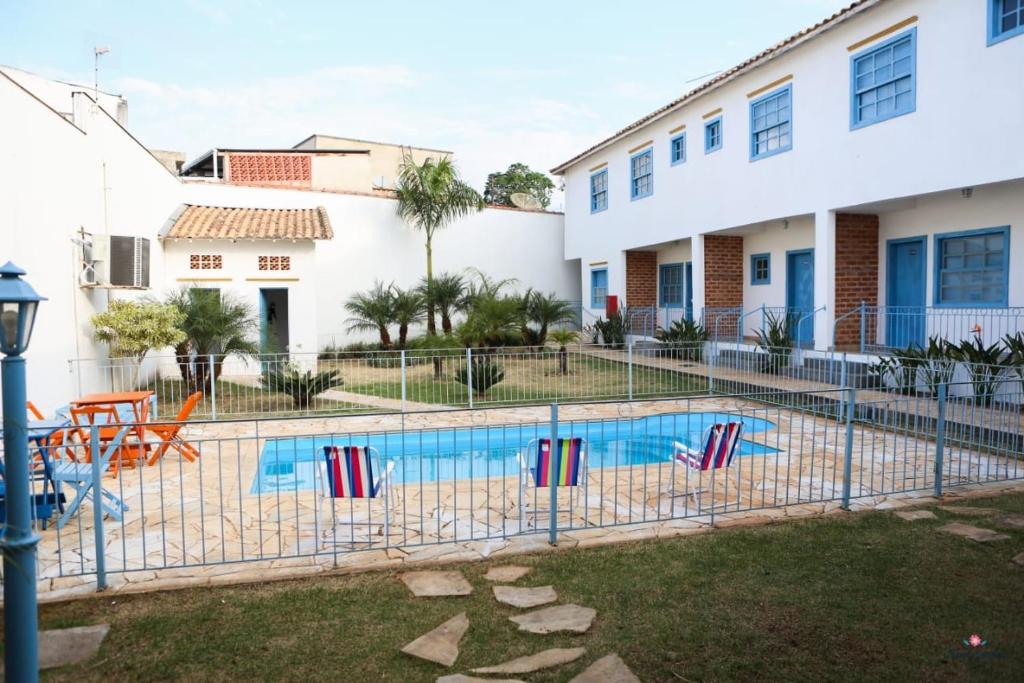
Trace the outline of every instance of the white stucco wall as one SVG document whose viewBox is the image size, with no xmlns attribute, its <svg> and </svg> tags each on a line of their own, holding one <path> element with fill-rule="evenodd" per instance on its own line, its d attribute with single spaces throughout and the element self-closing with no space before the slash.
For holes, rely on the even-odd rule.
<svg viewBox="0 0 1024 683">
<path fill-rule="evenodd" d="M 791 51 L 708 93 L 577 162 L 566 173 L 566 256 L 596 260 L 620 251 L 707 232 L 878 201 L 1024 177 L 1024 137 L 998 133 L 1019 128 L 1024 104 L 1024 88 L 1010 86 L 1024 82 L 1024 38 L 986 45 L 986 2 L 936 2 L 932 0 L 886 0 Z M 856 130 L 850 130 L 850 53 L 847 47 L 916 14 L 917 18 L 916 112 Z M 749 161 L 749 93 L 792 73 L 793 149 L 758 161 Z M 632 202 L 629 193 L 629 150 L 653 140 L 654 195 Z M 605 212 L 589 213 L 589 168 L 608 162 L 609 206 Z M 722 150 L 704 154 L 702 115 L 722 107 L 725 134 Z M 672 167 L 669 161 L 670 128 L 687 125 L 687 162 Z M 985 134 L 977 135 L 980 116 Z"/>
</svg>

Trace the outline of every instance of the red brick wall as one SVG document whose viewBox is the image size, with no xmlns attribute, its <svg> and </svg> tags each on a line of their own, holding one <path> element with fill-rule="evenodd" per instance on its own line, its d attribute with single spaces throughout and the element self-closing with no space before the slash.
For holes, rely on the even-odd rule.
<svg viewBox="0 0 1024 683">
<path fill-rule="evenodd" d="M 657 306 L 657 285 L 658 281 L 657 262 L 657 253 L 652 251 L 626 251 L 626 276 L 625 301 L 628 306 Z"/>
<path fill-rule="evenodd" d="M 709 309 L 714 308 L 740 308 L 743 303 L 743 251 L 744 245 L 743 236 L 704 235 L 704 263 L 705 307 Z M 732 336 L 736 334 L 737 319 L 729 318 L 718 318 L 717 331 L 720 336 Z M 713 321 L 708 320 L 704 323 L 710 327 L 714 325 Z"/>
<path fill-rule="evenodd" d="M 835 313 L 837 319 L 850 311 L 859 307 L 862 301 L 875 306 L 878 302 L 879 219 L 877 215 L 865 214 L 841 214 L 836 214 L 835 253 Z M 854 314 L 837 323 L 835 342 L 836 348 L 856 348 L 859 344 L 861 324 L 860 315 Z M 869 316 L 865 322 L 866 334 L 873 340 L 876 328 L 876 316 Z"/>
</svg>

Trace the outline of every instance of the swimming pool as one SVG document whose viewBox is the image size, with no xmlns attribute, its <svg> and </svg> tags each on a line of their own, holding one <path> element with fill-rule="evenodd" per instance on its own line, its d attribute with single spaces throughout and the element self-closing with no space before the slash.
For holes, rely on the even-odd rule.
<svg viewBox="0 0 1024 683">
<path fill-rule="evenodd" d="M 516 455 L 530 440 L 547 437 L 550 429 L 548 425 L 526 424 L 519 426 L 475 427 L 284 438 L 268 440 L 261 454 L 258 469 L 250 490 L 252 494 L 313 489 L 316 467 L 325 445 L 368 445 L 378 450 L 383 460 L 394 460 L 393 480 L 398 483 L 432 482 L 518 475 Z M 705 428 L 716 423 L 741 419 L 746 434 L 768 431 L 776 425 L 765 419 L 719 413 L 670 413 L 633 419 L 581 421 L 559 425 L 559 437 L 578 436 L 587 439 L 588 468 L 619 467 L 667 462 L 673 451 L 675 440 L 698 449 Z M 774 454 L 777 449 L 744 440 L 738 445 L 737 456 Z"/>
</svg>

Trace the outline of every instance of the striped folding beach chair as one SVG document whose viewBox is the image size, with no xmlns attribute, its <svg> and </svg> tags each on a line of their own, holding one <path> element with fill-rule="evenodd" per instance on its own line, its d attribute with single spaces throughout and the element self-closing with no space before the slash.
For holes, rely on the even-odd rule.
<svg viewBox="0 0 1024 683">
<path fill-rule="evenodd" d="M 333 526 L 328 535 L 341 543 L 371 542 L 355 539 L 355 526 L 365 526 L 368 531 L 367 537 L 371 536 L 370 530 L 376 525 L 375 518 L 382 521 L 384 539 L 388 538 L 394 497 L 392 487 L 391 475 L 395 462 L 388 460 L 377 479 L 374 473 L 381 470 L 381 458 L 377 449 L 366 446 L 323 446 L 324 457 L 318 469 L 320 475 L 317 486 L 321 500 L 321 519 L 325 526 Z M 351 527 L 348 538 L 337 538 L 337 525 Z M 324 515 L 324 506 L 328 502 L 331 506 L 330 514 Z M 383 510 L 376 513 L 375 501 L 383 504 Z"/>
<path fill-rule="evenodd" d="M 726 423 L 717 423 L 708 427 L 704 432 L 701 442 L 702 446 L 700 450 L 695 450 L 678 441 L 674 442 L 674 451 L 672 457 L 673 470 L 670 484 L 672 497 L 684 496 L 693 497 L 699 513 L 701 509 L 701 495 L 709 490 L 700 487 L 703 483 L 703 471 L 712 470 L 712 493 L 714 488 L 714 470 L 729 468 L 739 444 L 743 426 L 741 421 L 730 421 Z M 686 480 L 683 491 L 677 492 L 675 488 L 676 480 L 676 465 L 684 466 L 686 474 Z M 691 471 L 698 471 L 698 489 L 689 489 Z M 739 488 L 739 472 L 737 471 L 737 491 Z"/>
<path fill-rule="evenodd" d="M 525 450 L 526 456 L 521 453 L 516 454 L 520 469 L 519 501 L 521 528 L 525 528 L 527 514 L 537 515 L 538 511 L 537 500 L 547 500 L 549 495 L 543 492 L 549 488 L 553 480 L 556 488 L 575 488 L 577 492 L 577 504 L 581 495 L 585 495 L 586 483 L 586 441 L 578 437 L 557 439 L 553 450 L 551 446 L 551 440 L 547 438 L 532 440 L 528 443 Z M 532 510 L 526 510 L 527 502 L 532 502 Z M 554 512 L 572 511 L 570 497 L 570 510 L 558 509 Z M 527 490 L 532 488 L 532 493 L 528 497 Z"/>
</svg>

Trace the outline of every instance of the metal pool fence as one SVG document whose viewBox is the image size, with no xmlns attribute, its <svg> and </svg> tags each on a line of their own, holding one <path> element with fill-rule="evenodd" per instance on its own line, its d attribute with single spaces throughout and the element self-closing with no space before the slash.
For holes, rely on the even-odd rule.
<svg viewBox="0 0 1024 683">
<path fill-rule="evenodd" d="M 748 344 L 716 341 L 670 344 L 628 341 L 620 344 L 472 349 L 266 354 L 254 358 L 210 356 L 180 360 L 165 356 L 149 357 L 141 366 L 113 361 L 73 361 L 68 365 L 79 394 L 140 388 L 153 390 L 157 416 L 174 419 L 190 394 L 200 391 L 202 398 L 188 417 L 195 419 L 234 419 L 246 417 L 318 415 L 537 404 L 572 401 L 623 400 L 717 393 L 830 390 L 854 387 L 886 393 L 933 394 L 939 382 L 956 384 L 957 390 L 986 400 L 1012 401 L 1024 382 L 1024 366 L 1007 355 L 1002 365 L 984 365 L 950 360 L 824 352 L 791 347 L 761 348 Z M 217 381 L 207 380 L 212 367 Z"/>
<path fill-rule="evenodd" d="M 113 458 L 99 429 L 65 433 L 50 454 L 54 463 L 89 463 L 78 486 L 63 488 L 68 506 L 86 483 L 102 493 L 108 510 L 94 506 L 95 494 L 87 497 L 78 512 L 40 530 L 39 575 L 43 581 L 68 576 L 93 576 L 100 589 L 111 572 L 141 582 L 158 570 L 193 567 L 196 575 L 242 571 L 228 566 L 254 561 L 318 558 L 325 563 L 359 562 L 360 553 L 398 549 L 412 558 L 443 555 L 445 545 L 467 544 L 484 555 L 523 535 L 536 534 L 553 542 L 635 523 L 687 524 L 723 513 L 763 511 L 801 504 L 848 506 L 859 498 L 874 503 L 880 496 L 1023 478 L 1020 392 L 997 401 L 977 398 L 959 383 L 942 383 L 934 395 L 887 393 L 849 388 L 808 391 L 755 391 L 617 402 L 556 403 L 527 410 L 484 409 L 188 422 L 179 434 L 199 455 L 191 462 L 150 423 L 118 428 L 128 460 Z M 369 446 L 376 497 L 326 498 L 324 446 Z M 547 486 L 537 486 L 537 438 L 581 438 L 582 456 L 564 477 L 551 477 Z M 686 466 L 686 455 L 699 458 L 710 426 L 732 422 L 743 425 L 736 457 L 719 469 L 701 470 Z M 163 444 L 172 445 L 161 457 L 153 457 Z"/>
</svg>

